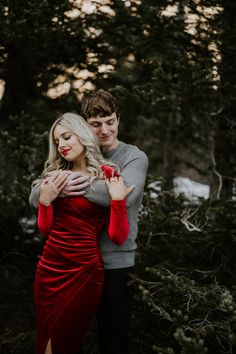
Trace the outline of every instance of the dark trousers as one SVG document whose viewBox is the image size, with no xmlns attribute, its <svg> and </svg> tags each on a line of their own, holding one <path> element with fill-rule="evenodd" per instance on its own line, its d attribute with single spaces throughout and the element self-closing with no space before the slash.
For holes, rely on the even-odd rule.
<svg viewBox="0 0 236 354">
<path fill-rule="evenodd" d="M 128 268 L 105 270 L 105 277 L 103 291 L 101 301 L 98 308 L 97 315 L 98 330 L 99 350 L 100 354 L 128 354 L 128 333 L 131 310 L 131 304 L 133 295 L 133 291 L 132 287 L 127 285 L 129 278 L 129 273 L 133 270 L 133 266 Z"/>
</svg>

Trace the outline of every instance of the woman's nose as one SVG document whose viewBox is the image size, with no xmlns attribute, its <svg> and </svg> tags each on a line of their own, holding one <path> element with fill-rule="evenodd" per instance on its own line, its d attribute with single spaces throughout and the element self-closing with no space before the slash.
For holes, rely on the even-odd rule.
<svg viewBox="0 0 236 354">
<path fill-rule="evenodd" d="M 65 147 L 65 142 L 63 140 L 59 140 L 58 147 L 60 148 Z"/>
</svg>

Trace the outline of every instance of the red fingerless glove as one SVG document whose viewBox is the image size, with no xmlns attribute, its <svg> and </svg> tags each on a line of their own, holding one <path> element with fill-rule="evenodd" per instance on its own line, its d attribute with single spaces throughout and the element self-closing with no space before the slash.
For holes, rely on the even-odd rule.
<svg viewBox="0 0 236 354">
<path fill-rule="evenodd" d="M 49 233 L 51 229 L 53 221 L 53 209 L 52 205 L 46 206 L 42 205 L 39 201 L 38 206 L 38 227 L 40 231 L 40 233 L 44 236 L 48 236 Z"/>
<path fill-rule="evenodd" d="M 125 242 L 128 236 L 129 232 L 129 224 L 126 207 L 126 203 L 125 199 L 123 200 L 111 200 L 110 209 L 110 219 L 108 231 L 109 237 L 114 243 L 120 246 L 121 245 Z"/>
<path fill-rule="evenodd" d="M 105 178 L 108 178 L 109 179 L 113 177 L 119 177 L 119 174 L 117 170 L 113 167 L 105 165 L 102 165 L 101 168 L 104 174 Z"/>
</svg>

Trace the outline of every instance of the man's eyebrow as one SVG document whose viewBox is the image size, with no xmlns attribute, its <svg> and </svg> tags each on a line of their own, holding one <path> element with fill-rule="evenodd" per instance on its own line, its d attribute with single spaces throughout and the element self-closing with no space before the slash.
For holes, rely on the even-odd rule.
<svg viewBox="0 0 236 354">
<path fill-rule="evenodd" d="M 89 123 L 94 124 L 101 124 L 102 122 L 98 120 L 91 120 L 91 122 Z"/>
<path fill-rule="evenodd" d="M 91 123 L 102 123 L 102 121 L 98 118 L 90 118 Z M 108 122 L 117 118 L 114 117 L 112 117 L 107 120 L 104 122 Z M 101 118 L 103 118 L 102 116 Z"/>
</svg>

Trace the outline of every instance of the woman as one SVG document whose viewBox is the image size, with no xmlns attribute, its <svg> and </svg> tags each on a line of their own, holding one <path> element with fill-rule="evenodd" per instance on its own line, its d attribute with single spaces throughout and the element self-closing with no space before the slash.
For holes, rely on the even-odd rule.
<svg viewBox="0 0 236 354">
<path fill-rule="evenodd" d="M 94 180 L 101 177 L 103 160 L 96 137 L 85 120 L 76 114 L 66 113 L 54 122 L 51 128 L 49 138 L 49 156 L 42 174 L 43 178 L 40 189 L 38 223 L 39 228 L 42 234 L 48 237 L 36 271 L 35 286 L 35 299 L 37 322 L 37 354 L 78 354 L 80 346 L 88 326 L 99 302 L 103 284 L 103 263 L 98 247 L 98 237 L 106 221 L 107 215 L 106 209 L 94 204 L 83 197 L 57 198 L 66 183 L 67 175 L 72 171 L 78 171 L 89 176 L 91 185 Z M 110 239 L 119 244 L 125 241 L 129 230 L 125 204 L 125 198 L 131 192 L 132 187 L 126 188 L 121 177 L 113 177 L 106 180 L 111 198 L 109 233 Z M 103 165 L 103 170 L 110 172 L 111 167 Z"/>
</svg>

